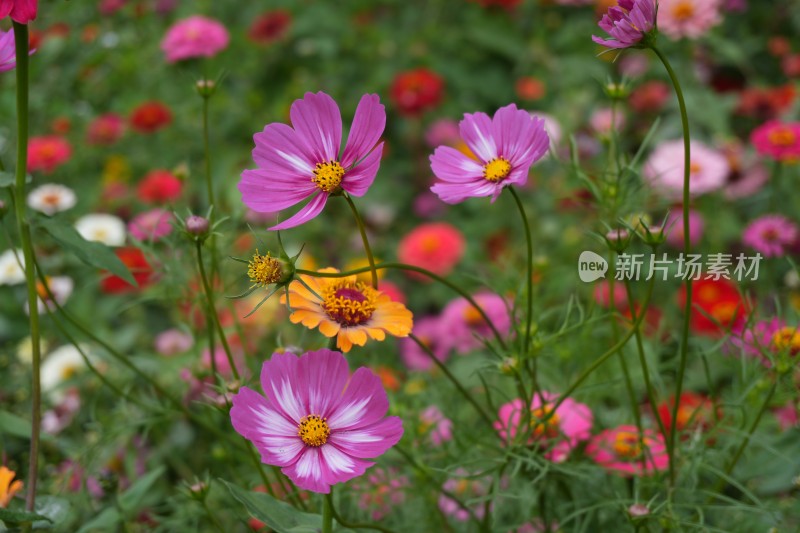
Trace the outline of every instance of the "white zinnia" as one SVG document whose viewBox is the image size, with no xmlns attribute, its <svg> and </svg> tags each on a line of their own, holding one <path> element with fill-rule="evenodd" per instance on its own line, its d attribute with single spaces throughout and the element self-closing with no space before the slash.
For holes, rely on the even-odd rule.
<svg viewBox="0 0 800 533">
<path fill-rule="evenodd" d="M 72 345 L 66 345 L 58 348 L 51 352 L 45 357 L 41 367 L 41 392 L 49 394 L 54 401 L 58 402 L 63 396 L 63 392 L 58 390 L 59 385 L 63 382 L 74 376 L 74 374 L 85 367 L 85 363 L 80 353 L 76 347 Z M 86 349 L 82 348 L 85 354 Z"/>
<path fill-rule="evenodd" d="M 74 192 L 70 188 L 57 184 L 46 184 L 38 187 L 30 192 L 27 199 L 28 206 L 45 214 L 50 215 L 70 209 L 76 204 L 77 198 Z"/>
<path fill-rule="evenodd" d="M 0 255 L 0 285 L 13 285 L 25 282 L 24 261 L 23 251 L 20 249 L 15 250 L 7 250 Z"/>
<path fill-rule="evenodd" d="M 108 214 L 96 213 L 98 214 L 89 214 L 82 217 L 75 223 L 75 227 L 78 232 L 85 240 L 99 242 L 108 246 L 120 246 L 124 245 L 126 237 L 126 227 L 124 221 L 118 217 Z"/>
</svg>

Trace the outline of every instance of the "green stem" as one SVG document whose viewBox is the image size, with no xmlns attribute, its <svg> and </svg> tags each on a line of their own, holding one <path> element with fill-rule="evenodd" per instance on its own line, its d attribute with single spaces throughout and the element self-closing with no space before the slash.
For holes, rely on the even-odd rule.
<svg viewBox="0 0 800 533">
<path fill-rule="evenodd" d="M 492 420 L 483 409 L 464 387 L 460 382 L 440 360 L 435 355 L 417 336 L 412 333 L 408 337 L 414 341 L 455 386 L 460 393 L 475 409 L 483 420 L 493 432 L 494 429 Z"/>
<path fill-rule="evenodd" d="M 201 503 L 202 506 L 205 511 L 207 516 L 215 529 L 221 533 L 225 533 L 226 531 L 209 507 L 205 499 L 203 499 Z"/>
<path fill-rule="evenodd" d="M 374 523 L 353 523 L 345 521 L 338 513 L 333 502 L 333 487 L 331 487 L 331 492 L 325 495 L 325 500 L 328 504 L 333 518 L 338 523 L 344 528 L 351 529 L 370 529 L 384 533 L 394 533 L 394 531 Z M 324 517 L 323 519 L 323 526 L 324 524 Z"/>
<path fill-rule="evenodd" d="M 374 265 L 375 270 L 390 268 L 415 272 L 426 276 L 446 286 L 467 300 L 470 305 L 480 314 L 483 320 L 487 323 L 501 348 L 507 352 L 508 349 L 501 335 L 492 321 L 472 296 L 457 285 L 438 275 L 423 268 L 407 264 L 395 262 L 387 262 Z M 345 272 L 325 273 L 300 269 L 295 270 L 298 274 L 307 275 L 313 277 L 320 277 L 339 278 L 371 271 L 373 267 L 365 267 L 363 268 L 350 270 Z"/>
<path fill-rule="evenodd" d="M 330 493 L 323 498 L 322 517 L 322 533 L 332 533 L 333 529 L 333 509 L 332 494 Z M 331 486 L 331 493 L 333 489 Z"/>
<path fill-rule="evenodd" d="M 28 476 L 26 480 L 28 489 L 26 503 L 27 511 L 34 511 L 38 473 L 38 463 L 41 417 L 41 397 L 40 374 L 41 355 L 38 301 L 36 286 L 34 252 L 30 227 L 26 218 L 25 201 L 25 185 L 27 165 L 28 139 L 29 46 L 28 26 L 13 21 L 15 40 L 17 90 L 16 94 L 17 114 L 17 151 L 15 193 L 17 200 L 14 204 L 16 216 L 25 262 L 25 273 L 29 311 L 29 321 L 32 344 L 32 385 L 31 389 L 32 409 L 32 420 Z"/>
<path fill-rule="evenodd" d="M 343 196 L 347 202 L 352 212 L 357 224 L 362 240 L 365 252 L 369 262 L 372 281 L 372 285 L 376 290 L 378 287 L 378 280 L 377 271 L 373 254 L 371 249 L 363 220 L 350 196 L 346 192 Z"/>
<path fill-rule="evenodd" d="M 752 436 L 756 430 L 763 416 L 767 410 L 777 388 L 778 380 L 776 379 L 773 383 L 761 407 L 748 432 L 731 461 L 725 469 L 725 474 L 730 475 L 735 467 L 749 443 Z"/>
<path fill-rule="evenodd" d="M 687 109 L 680 83 L 668 60 L 658 48 L 652 47 L 653 51 L 662 62 L 672 82 L 678 101 L 683 131 L 684 151 L 683 212 L 684 236 L 684 253 L 687 258 L 691 252 L 689 211 L 691 160 L 690 133 Z M 692 276 L 688 276 L 685 282 L 686 292 L 686 299 L 680 348 L 679 365 L 676 383 L 672 414 L 673 422 L 677 418 L 687 361 L 689 336 L 690 320 L 692 309 Z M 675 448 L 677 425 L 673 423 L 670 428 L 667 449 L 671 460 L 675 455 Z M 675 468 L 670 468 L 670 482 L 673 486 L 675 482 Z"/>
<path fill-rule="evenodd" d="M 207 190 L 207 195 L 209 207 L 213 207 L 216 205 L 212 178 L 211 167 L 210 145 L 209 138 L 209 96 L 202 96 L 203 102 L 203 132 L 204 154 L 205 178 Z M 211 216 L 213 219 L 214 213 L 212 209 Z"/>
<path fill-rule="evenodd" d="M 213 293 L 206 275 L 202 253 L 202 243 L 198 240 L 196 243 L 197 261 L 202 282 L 206 298 L 208 309 L 218 333 L 220 340 L 229 362 L 233 374 L 236 380 L 240 380 L 240 376 L 233 357 L 232 352 L 218 317 L 214 304 Z M 211 357 L 214 358 L 214 347 L 211 347 Z"/>
</svg>

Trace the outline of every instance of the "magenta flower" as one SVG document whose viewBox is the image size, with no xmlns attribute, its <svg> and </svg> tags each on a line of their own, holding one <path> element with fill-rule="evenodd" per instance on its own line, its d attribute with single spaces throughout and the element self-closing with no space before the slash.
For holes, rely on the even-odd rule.
<svg viewBox="0 0 800 533">
<path fill-rule="evenodd" d="M 170 234 L 173 228 L 172 225 L 173 215 L 168 211 L 161 209 L 153 209 L 140 214 L 134 217 L 128 224 L 128 232 L 136 239 L 142 241 L 157 241 Z"/>
<path fill-rule="evenodd" d="M 15 68 L 16 64 L 15 41 L 13 28 L 6 32 L 0 31 L 0 72 L 4 72 L 9 71 Z"/>
<path fill-rule="evenodd" d="M 413 331 L 420 341 L 431 350 L 439 361 L 444 362 L 449 358 L 450 353 L 448 344 L 444 340 L 442 323 L 435 317 L 426 317 L 415 321 Z M 400 339 L 399 345 L 401 358 L 408 369 L 416 371 L 429 371 L 434 367 L 434 363 L 419 345 L 408 337 Z"/>
<path fill-rule="evenodd" d="M 613 39 L 605 39 L 592 35 L 592 40 L 596 43 L 606 47 L 618 49 L 640 46 L 642 41 L 648 33 L 654 29 L 657 9 L 654 0 L 619 0 L 618 5 L 611 7 L 598 23 L 599 27 L 609 34 Z"/>
<path fill-rule="evenodd" d="M 767 257 L 784 257 L 800 236 L 800 231 L 797 225 L 782 215 L 765 215 L 750 223 L 745 229 L 742 236 L 742 243 Z"/>
<path fill-rule="evenodd" d="M 212 57 L 228 46 L 229 40 L 229 33 L 223 25 L 215 20 L 201 16 L 196 15 L 179 21 L 169 28 L 161 44 L 161 49 L 165 53 L 167 62 L 172 63 L 183 60 L 201 57 Z"/>
<path fill-rule="evenodd" d="M 471 197 L 491 197 L 494 202 L 504 187 L 515 184 L 525 185 L 530 167 L 547 153 L 550 142 L 542 119 L 533 117 L 526 111 L 517 109 L 514 103 L 497 110 L 492 119 L 484 113 L 465 114 L 459 125 L 461 138 L 477 158 L 472 158 L 449 146 L 439 146 L 430 158 L 432 171 L 441 180 L 430 188 L 444 202 L 454 204 Z"/>
<path fill-rule="evenodd" d="M 377 95 L 364 95 L 358 105 L 343 153 L 339 155 L 342 133 L 342 122 L 339 109 L 335 101 L 325 93 L 305 93 L 304 99 L 293 102 L 290 112 L 292 127 L 281 123 L 271 123 L 254 136 L 255 145 L 252 156 L 259 168 L 244 171 L 238 186 L 244 205 L 257 212 L 278 212 L 313 196 L 310 202 L 292 217 L 268 229 L 277 230 L 294 227 L 313 219 L 321 212 L 330 196 L 344 191 L 351 195 L 359 197 L 364 195 L 374 180 L 380 165 L 383 143 L 376 145 L 384 130 L 386 119 L 385 110 Z"/>
<path fill-rule="evenodd" d="M 800 122 L 784 123 L 773 119 L 761 125 L 752 132 L 750 138 L 752 143 L 759 154 L 783 162 L 792 162 L 800 160 Z"/>
<path fill-rule="evenodd" d="M 38 7 L 38 0 L 0 0 L 0 20 L 8 16 L 14 21 L 21 24 L 27 24 L 36 19 Z"/>
<path fill-rule="evenodd" d="M 323 349 L 298 356 L 288 353 L 275 353 L 262 367 L 261 384 L 267 398 L 244 386 L 232 399 L 231 419 L 234 429 L 257 447 L 264 463 L 277 466 L 301 489 L 329 494 L 331 485 L 344 482 L 361 475 L 375 463 L 364 460 L 381 455 L 400 440 L 403 434 L 402 420 L 397 417 L 385 417 L 388 409 L 388 400 L 380 379 L 369 368 L 361 367 L 350 377 L 346 360 L 341 353 Z"/>
<path fill-rule="evenodd" d="M 493 333 L 490 327 L 474 307 L 464 298 L 457 298 L 448 303 L 442 312 L 440 320 L 440 349 L 448 350 L 452 347 L 461 354 L 465 354 L 475 349 L 483 346 L 480 338 L 491 338 Z M 488 292 L 479 292 L 472 297 L 483 310 L 500 334 L 505 334 L 511 328 L 511 319 L 508 309 L 508 302 L 499 295 Z"/>
<path fill-rule="evenodd" d="M 593 437 L 586 449 L 586 454 L 596 462 L 608 470 L 613 471 L 625 476 L 649 474 L 666 469 L 669 463 L 669 459 L 663 437 L 650 429 L 645 429 L 642 438 L 635 426 L 625 425 L 612 429 L 608 429 Z"/>
</svg>

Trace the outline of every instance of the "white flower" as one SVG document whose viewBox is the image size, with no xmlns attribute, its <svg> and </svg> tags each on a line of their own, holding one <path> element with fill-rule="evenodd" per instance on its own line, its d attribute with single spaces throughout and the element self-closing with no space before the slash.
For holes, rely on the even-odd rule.
<svg viewBox="0 0 800 533">
<path fill-rule="evenodd" d="M 60 306 L 65 304 L 67 300 L 73 291 L 74 283 L 71 278 L 64 276 L 58 276 L 56 277 L 46 277 L 47 285 L 55 300 Z M 52 304 L 46 289 L 40 282 L 37 282 L 38 304 L 39 313 L 44 313 L 56 308 Z M 26 313 L 30 312 L 26 301 L 25 308 Z"/>
<path fill-rule="evenodd" d="M 114 215 L 97 213 L 99 214 L 89 214 L 82 217 L 75 223 L 75 227 L 79 234 L 87 241 L 94 241 L 102 243 L 108 246 L 120 246 L 124 245 L 126 237 L 126 227 L 124 221 Z"/>
<path fill-rule="evenodd" d="M 24 261 L 23 251 L 20 249 L 15 250 L 7 250 L 0 255 L 0 285 L 13 285 L 25 282 Z"/>
<path fill-rule="evenodd" d="M 35 210 L 39 211 L 48 215 L 53 215 L 56 213 L 70 209 L 76 204 L 77 198 L 74 192 L 67 187 L 57 184 L 46 184 L 36 188 L 29 193 L 27 200 L 28 206 Z"/>
<path fill-rule="evenodd" d="M 45 357 L 41 367 L 41 389 L 43 393 L 48 393 L 54 401 L 60 402 L 64 395 L 63 391 L 58 390 L 59 385 L 63 382 L 74 376 L 74 374 L 85 367 L 85 362 L 78 349 L 72 345 L 66 345 L 58 348 L 51 352 Z M 82 347 L 84 353 L 88 353 L 86 349 Z"/>
</svg>

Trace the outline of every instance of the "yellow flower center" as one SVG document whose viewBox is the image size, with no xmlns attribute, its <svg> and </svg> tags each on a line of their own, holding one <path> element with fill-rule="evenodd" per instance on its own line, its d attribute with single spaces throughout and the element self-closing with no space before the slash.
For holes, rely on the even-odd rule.
<svg viewBox="0 0 800 533">
<path fill-rule="evenodd" d="M 376 308 L 376 301 L 379 295 L 378 291 L 362 282 L 345 280 L 334 284 L 325 289 L 322 295 L 323 299 L 322 308 L 330 318 L 343 326 L 348 327 L 361 325 L 369 320 Z"/>
<path fill-rule="evenodd" d="M 315 415 L 307 415 L 301 419 L 298 428 L 298 435 L 307 446 L 318 447 L 326 443 L 330 433 L 330 429 L 325 418 Z"/>
<path fill-rule="evenodd" d="M 506 178 L 511 173 L 511 165 L 509 161 L 502 157 L 498 157 L 488 162 L 484 167 L 484 176 L 486 180 L 496 183 Z"/>
<path fill-rule="evenodd" d="M 630 432 L 622 431 L 617 434 L 613 448 L 615 453 L 620 457 L 630 459 L 635 459 L 641 456 L 642 452 L 642 447 L 637 434 Z"/>
<path fill-rule="evenodd" d="M 466 493 L 470 486 L 469 480 L 465 479 L 459 479 L 456 484 L 455 490 L 454 492 L 459 495 L 462 495 Z"/>
<path fill-rule="evenodd" d="M 423 252 L 428 253 L 432 253 L 436 251 L 440 248 L 440 241 L 438 237 L 434 235 L 425 235 L 421 240 L 420 246 Z"/>
<path fill-rule="evenodd" d="M 248 264 L 248 276 L 252 282 L 258 285 L 265 286 L 280 281 L 282 276 L 282 270 L 280 261 L 271 257 L 269 253 L 265 255 L 260 255 L 256 249 L 256 252 Z"/>
<path fill-rule="evenodd" d="M 76 365 L 67 365 L 62 368 L 60 374 L 61 379 L 65 381 L 73 377 L 77 374 L 78 369 Z"/>
<path fill-rule="evenodd" d="M 783 327 L 773 335 L 772 342 L 774 349 L 780 352 L 787 351 L 793 355 L 800 353 L 800 332 L 796 328 L 788 327 Z"/>
<path fill-rule="evenodd" d="M 687 0 L 676 3 L 672 10 L 672 13 L 675 19 L 679 21 L 685 21 L 694 16 L 695 9 L 693 3 Z"/>
<path fill-rule="evenodd" d="M 533 435 L 538 438 L 543 436 L 551 438 L 557 437 L 559 433 L 559 416 L 553 410 L 551 405 L 547 405 L 531 410 L 533 430 Z"/>
<path fill-rule="evenodd" d="M 734 302 L 726 302 L 714 306 L 710 313 L 711 317 L 719 323 L 723 325 L 727 324 L 735 317 L 738 306 L 738 304 Z"/>
<path fill-rule="evenodd" d="M 790 128 L 784 127 L 778 127 L 769 132 L 768 137 L 770 143 L 777 146 L 784 147 L 788 147 L 794 145 L 797 141 L 797 136 Z"/>
<path fill-rule="evenodd" d="M 696 174 L 702 171 L 703 167 L 698 163 L 694 162 L 690 162 L 690 173 L 692 174 Z"/>
<path fill-rule="evenodd" d="M 323 163 L 317 163 L 313 171 L 314 175 L 312 181 L 316 184 L 318 188 L 328 193 L 332 193 L 338 189 L 346 172 L 339 162 L 331 160 Z"/>
</svg>

